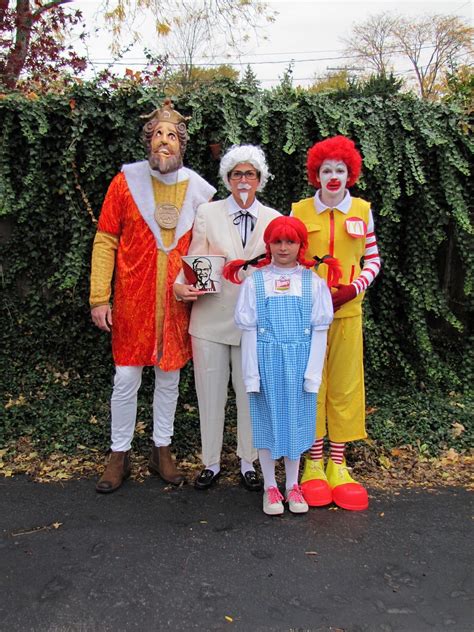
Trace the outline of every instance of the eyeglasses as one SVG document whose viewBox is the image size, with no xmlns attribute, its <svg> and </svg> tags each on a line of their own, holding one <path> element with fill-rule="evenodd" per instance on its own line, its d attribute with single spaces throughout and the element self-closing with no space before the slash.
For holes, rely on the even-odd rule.
<svg viewBox="0 0 474 632">
<path fill-rule="evenodd" d="M 240 171 L 234 171 L 230 172 L 229 177 L 229 179 L 234 180 L 240 180 L 244 177 L 248 180 L 254 180 L 258 178 L 259 176 L 258 172 L 249 170 L 244 172 Z"/>
</svg>

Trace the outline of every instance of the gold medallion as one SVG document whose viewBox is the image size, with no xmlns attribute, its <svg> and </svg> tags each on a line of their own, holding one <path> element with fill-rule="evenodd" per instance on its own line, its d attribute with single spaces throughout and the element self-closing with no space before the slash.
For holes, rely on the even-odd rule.
<svg viewBox="0 0 474 632">
<path fill-rule="evenodd" d="M 172 229 L 176 228 L 178 220 L 179 215 L 179 211 L 177 207 L 173 204 L 167 203 L 163 203 L 156 206 L 154 214 L 155 220 L 160 227 L 164 229 Z"/>
</svg>

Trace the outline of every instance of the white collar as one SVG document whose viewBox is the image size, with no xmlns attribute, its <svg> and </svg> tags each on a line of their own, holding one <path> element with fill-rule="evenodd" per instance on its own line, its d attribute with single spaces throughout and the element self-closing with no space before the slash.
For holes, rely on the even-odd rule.
<svg viewBox="0 0 474 632">
<path fill-rule="evenodd" d="M 272 262 L 269 266 L 270 272 L 281 275 L 291 275 L 298 271 L 301 267 L 298 263 L 295 267 L 289 268 L 287 268 L 279 267 Z"/>
<path fill-rule="evenodd" d="M 347 214 L 351 206 L 351 196 L 348 190 L 346 190 L 345 195 L 343 199 L 339 204 L 332 208 L 336 209 L 340 211 L 345 214 Z M 332 210 L 332 209 L 322 202 L 320 198 L 320 190 L 318 189 L 314 197 L 314 205 L 317 213 L 319 214 L 329 209 Z"/>
<path fill-rule="evenodd" d="M 123 165 L 122 169 L 131 195 L 141 215 L 153 234 L 158 248 L 167 254 L 175 248 L 179 240 L 187 231 L 191 229 L 194 221 L 197 206 L 208 201 L 214 194 L 216 190 L 196 173 L 189 169 L 184 167 L 177 172 L 183 171 L 184 179 L 189 179 L 188 185 L 176 228 L 174 242 L 169 246 L 165 247 L 162 240 L 161 231 L 154 218 L 155 205 L 156 206 L 148 161 L 142 161 L 131 164 Z M 165 176 L 173 176 L 172 184 L 176 184 L 176 172 Z"/>
<path fill-rule="evenodd" d="M 234 195 L 230 195 L 227 199 L 227 206 L 229 215 L 231 215 L 242 212 L 247 212 L 253 216 L 256 220 L 258 217 L 258 211 L 259 203 L 256 197 L 253 202 L 249 208 L 244 209 L 240 207 L 233 196 Z"/>
</svg>

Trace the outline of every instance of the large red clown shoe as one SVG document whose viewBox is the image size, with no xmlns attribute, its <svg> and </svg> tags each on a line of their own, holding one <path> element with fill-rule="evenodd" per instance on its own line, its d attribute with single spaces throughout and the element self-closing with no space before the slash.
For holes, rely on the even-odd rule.
<svg viewBox="0 0 474 632">
<path fill-rule="evenodd" d="M 310 459 L 306 459 L 303 474 L 300 483 L 303 495 L 308 505 L 313 507 L 324 506 L 332 503 L 333 499 L 331 489 L 328 483 L 324 469 L 323 461 L 319 460 L 315 461 Z"/>
<path fill-rule="evenodd" d="M 338 506 L 344 509 L 354 511 L 359 511 L 366 510 L 369 504 L 367 492 L 364 487 L 355 481 L 350 475 L 344 459 L 342 464 L 335 463 L 329 458 L 326 470 L 326 475 L 330 488 L 331 486 L 333 502 Z"/>
</svg>

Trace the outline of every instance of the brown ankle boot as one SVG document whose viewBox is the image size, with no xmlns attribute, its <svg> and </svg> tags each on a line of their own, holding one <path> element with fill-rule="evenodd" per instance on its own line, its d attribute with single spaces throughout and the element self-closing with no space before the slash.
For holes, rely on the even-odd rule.
<svg viewBox="0 0 474 632">
<path fill-rule="evenodd" d="M 106 469 L 98 482 L 96 486 L 96 491 L 100 493 L 111 493 L 120 487 L 125 480 L 129 477 L 131 472 L 130 468 L 129 451 L 124 452 L 112 452 L 108 463 Z"/>
<path fill-rule="evenodd" d="M 159 447 L 153 446 L 152 453 L 148 465 L 149 472 L 159 475 L 165 482 L 175 485 L 179 485 L 185 480 L 183 475 L 178 470 L 171 454 L 170 447 L 168 446 Z"/>
</svg>

